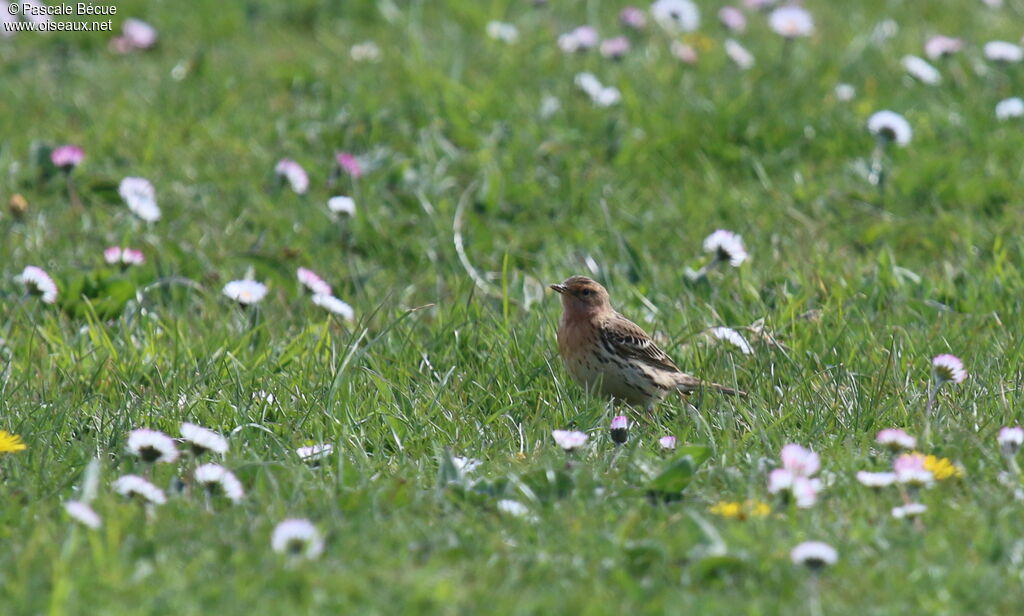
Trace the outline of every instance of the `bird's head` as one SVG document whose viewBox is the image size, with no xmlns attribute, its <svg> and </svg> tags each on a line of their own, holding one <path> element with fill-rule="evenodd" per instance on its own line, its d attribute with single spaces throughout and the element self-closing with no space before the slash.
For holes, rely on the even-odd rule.
<svg viewBox="0 0 1024 616">
<path fill-rule="evenodd" d="M 610 310 L 609 296 L 605 288 L 594 280 L 584 276 L 574 276 L 567 279 L 562 284 L 553 284 L 549 287 L 560 294 L 563 306 L 566 312 L 571 315 L 577 314 L 586 315 L 598 313 L 604 310 Z"/>
</svg>

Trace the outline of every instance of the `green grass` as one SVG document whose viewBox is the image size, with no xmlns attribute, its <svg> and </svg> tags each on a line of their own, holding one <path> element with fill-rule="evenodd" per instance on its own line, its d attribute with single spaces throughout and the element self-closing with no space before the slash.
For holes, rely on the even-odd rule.
<svg viewBox="0 0 1024 616">
<path fill-rule="evenodd" d="M 808 2 L 818 33 L 787 50 L 758 15 L 740 41 L 758 57 L 754 69 L 741 73 L 724 56 L 716 2 L 704 5 L 700 63 L 688 68 L 669 55 L 667 36 L 651 27 L 619 64 L 592 53 L 566 57 L 554 45 L 558 34 L 586 22 L 613 36 L 621 3 L 436 2 L 253 2 L 118 2 L 118 17 L 141 16 L 160 29 L 159 48 L 116 57 L 102 34 L 21 35 L 0 42 L 3 100 L 0 118 L 0 198 L 20 192 L 31 204 L 25 217 L 0 216 L 0 428 L 23 436 L 28 450 L 0 457 L 0 593 L 4 614 L 565 613 L 804 614 L 808 575 L 788 561 L 790 548 L 809 538 L 834 544 L 841 560 L 821 577 L 825 614 L 1009 614 L 1020 609 L 1024 520 L 994 438 L 999 427 L 1021 422 L 1023 205 L 1020 123 L 995 120 L 995 102 L 1024 92 L 1024 67 L 988 64 L 979 49 L 988 39 L 1018 40 L 1024 2 L 991 11 L 978 2 Z M 611 407 L 571 383 L 558 361 L 553 334 L 561 308 L 550 293 L 532 302 L 537 285 L 588 272 L 591 261 L 620 309 L 652 332 L 687 371 L 750 391 L 750 397 L 671 400 L 638 421 L 621 453 L 608 440 Z M 113 478 L 140 468 L 124 451 L 128 431 L 145 426 L 175 434 L 184 419 L 231 435 L 226 461 L 248 490 L 243 504 L 206 510 L 201 498 L 173 497 L 150 518 L 108 489 Z M 946 351 L 964 358 L 969 381 L 941 390 L 928 451 L 962 464 L 966 476 L 922 491 L 924 529 L 890 517 L 897 491 L 869 492 L 853 473 L 887 465 L 872 441 L 878 429 L 897 426 L 923 436 L 931 357 Z M 112 243 L 139 247 L 148 261 L 128 276 L 138 292 L 117 318 L 100 318 L 81 301 L 73 315 L 25 296 L 13 278 L 29 263 L 46 267 L 62 287 L 102 270 L 101 251 Z M 788 441 L 820 451 L 828 486 L 815 508 L 800 511 L 768 496 L 765 478 Z M 649 475 L 668 463 L 655 441 L 668 433 L 711 450 L 678 502 L 655 504 L 643 494 Z M 916 131 L 910 147 L 889 152 L 890 179 L 884 203 L 862 175 L 874 144 L 863 125 L 874 110 L 903 112 Z M 701 264 L 700 240 L 718 227 L 742 233 L 751 262 L 692 285 L 682 273 Z M 295 515 L 311 519 L 326 536 L 326 552 L 318 561 L 290 564 L 269 549 L 274 524 Z M 910 81 L 898 61 L 940 31 L 969 41 L 964 53 L 938 63 L 944 83 L 931 88 Z M 80 143 L 88 157 L 75 174 L 86 207 L 70 208 L 61 178 L 41 179 L 36 147 Z M 293 276 L 297 266 L 313 267 L 358 311 L 355 324 L 336 322 L 302 296 Z M 101 460 L 100 531 L 73 526 L 62 510 L 94 457 Z M 165 216 L 152 226 L 134 219 L 112 189 L 127 174 L 151 179 Z M 757 342 L 750 357 L 705 339 L 706 327 L 746 327 L 760 319 L 784 347 Z M 255 319 L 221 296 L 220 288 L 250 270 L 271 288 Z M 598 110 L 572 84 L 583 69 L 623 91 L 620 106 Z M 303 197 L 276 185 L 272 168 L 280 157 L 295 158 L 311 173 L 311 190 Z M 771 502 L 771 516 L 739 522 L 708 513 L 712 503 L 747 499 Z M 327 186 L 336 150 L 352 151 L 370 164 L 365 178 Z M 549 435 L 559 427 L 586 430 L 592 439 L 570 468 Z M 326 199 L 340 192 L 356 197 L 358 216 L 340 224 L 327 216 Z M 476 472 L 447 484 L 446 451 L 483 460 Z M 514 22 L 522 38 L 511 48 L 484 35 L 491 18 Z M 465 253 L 488 283 L 476 286 L 456 253 L 454 221 L 460 202 Z M 334 442 L 337 452 L 316 468 L 297 460 L 295 447 Z M 348 49 L 374 39 L 384 54 L 377 64 L 352 62 Z M 896 37 L 874 44 L 869 34 L 886 17 L 901 24 Z M 515 518 L 496 509 L 502 497 L 525 503 L 533 517 Z M 831 91 L 841 80 L 857 86 L 857 99 L 839 104 Z M 548 119 L 539 112 L 543 96 L 557 96 L 562 108 Z M 155 469 L 161 487 L 183 469 Z"/>
</svg>

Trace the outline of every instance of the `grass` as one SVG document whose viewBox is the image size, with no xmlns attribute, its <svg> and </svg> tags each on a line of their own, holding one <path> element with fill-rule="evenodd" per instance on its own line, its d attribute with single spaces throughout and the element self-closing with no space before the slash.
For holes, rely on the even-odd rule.
<svg viewBox="0 0 1024 616">
<path fill-rule="evenodd" d="M 668 37 L 652 27 L 620 63 L 557 50 L 557 35 L 585 22 L 615 34 L 620 3 L 433 2 L 118 3 L 118 18 L 139 15 L 160 29 L 160 45 L 147 53 L 113 56 L 103 34 L 20 35 L 0 42 L 5 112 L 0 118 L 0 196 L 25 195 L 27 215 L 0 215 L 0 427 L 22 436 L 29 449 L 1 457 L 0 593 L 8 614 L 256 613 L 803 613 L 809 575 L 789 562 L 790 548 L 811 538 L 835 545 L 841 560 L 821 577 L 825 614 L 1013 613 L 1019 606 L 1024 523 L 994 438 L 999 426 L 1019 424 L 1022 336 L 1020 124 L 995 120 L 995 102 L 1022 93 L 1022 68 L 986 63 L 979 47 L 990 39 L 1017 40 L 1024 3 L 1012 0 L 1000 11 L 946 0 L 924 4 L 871 0 L 848 6 L 808 0 L 818 31 L 787 49 L 756 15 L 740 40 L 758 59 L 752 71 L 738 72 L 725 57 L 714 5 L 704 6 L 699 65 L 686 67 L 668 54 Z M 750 391 L 746 400 L 708 395 L 641 414 L 620 452 L 607 437 L 613 410 L 569 381 L 554 350 L 559 305 L 540 285 L 590 270 L 591 263 L 623 312 L 647 327 L 687 371 Z M 123 452 L 128 431 L 144 426 L 176 434 L 183 419 L 229 434 L 228 465 L 246 486 L 244 503 L 206 511 L 200 498 L 174 497 L 151 517 L 110 492 L 111 480 L 140 466 Z M 922 492 L 923 529 L 890 517 L 896 491 L 869 492 L 854 480 L 855 471 L 887 466 L 872 442 L 876 431 L 896 425 L 923 436 L 931 357 L 948 351 L 963 357 L 971 378 L 941 391 L 928 451 L 961 464 L 966 475 Z M 112 319 L 72 296 L 60 310 L 25 296 L 12 278 L 28 263 L 45 267 L 63 288 L 102 272 L 101 251 L 113 243 L 142 248 L 148 262 L 127 274 L 132 300 Z M 800 511 L 767 495 L 766 476 L 789 441 L 819 451 L 828 485 L 816 507 Z M 643 493 L 651 475 L 670 463 L 655 442 L 664 433 L 711 449 L 678 502 L 654 504 Z M 869 114 L 885 107 L 905 114 L 915 130 L 913 143 L 888 154 L 890 177 L 883 202 L 864 177 L 874 142 L 863 127 Z M 752 262 L 691 285 L 682 271 L 702 264 L 700 241 L 717 227 L 740 232 L 752 254 Z M 316 562 L 290 563 L 270 550 L 270 533 L 281 518 L 309 517 L 326 536 L 326 552 Z M 905 76 L 898 60 L 938 32 L 964 37 L 969 48 L 940 63 L 944 84 L 926 87 Z M 61 178 L 43 178 L 32 152 L 57 143 L 81 144 L 88 159 L 75 173 L 85 208 L 70 208 Z M 293 276 L 298 265 L 315 268 L 357 312 L 352 325 L 329 318 L 301 295 Z M 101 460 L 100 531 L 73 526 L 63 511 L 92 459 Z M 127 174 L 151 179 L 165 216 L 152 226 L 132 218 L 113 188 Z M 748 357 L 702 335 L 711 326 L 747 327 L 760 319 L 784 347 L 757 342 Z M 255 318 L 220 296 L 222 284 L 250 272 L 271 287 Z M 596 109 L 572 83 L 582 69 L 623 91 L 620 106 Z M 282 156 L 296 159 L 311 173 L 311 190 L 303 197 L 277 185 L 271 171 Z M 709 513 L 714 502 L 769 501 L 773 514 L 740 522 Z M 336 150 L 355 152 L 369 168 L 365 178 L 328 185 Z M 586 430 L 591 442 L 569 465 L 549 434 L 560 427 Z M 514 22 L 522 38 L 512 47 L 484 36 L 489 19 Z M 333 442 L 337 453 L 313 468 L 296 459 L 296 447 Z M 360 209 L 350 221 L 331 221 L 325 200 L 351 193 Z M 380 63 L 353 63 L 347 50 L 365 39 L 382 47 Z M 472 475 L 451 475 L 448 451 L 484 462 Z M 487 288 L 476 286 L 456 252 L 456 230 Z M 531 512 L 524 519 L 498 512 L 499 499 L 520 500 Z M 894 37 L 876 43 L 870 33 L 887 17 L 900 25 Z M 841 80 L 857 86 L 856 100 L 839 104 L 831 91 Z M 539 112 L 544 96 L 557 97 L 561 109 L 546 119 Z M 156 468 L 152 479 L 166 487 L 179 469 Z"/>
</svg>

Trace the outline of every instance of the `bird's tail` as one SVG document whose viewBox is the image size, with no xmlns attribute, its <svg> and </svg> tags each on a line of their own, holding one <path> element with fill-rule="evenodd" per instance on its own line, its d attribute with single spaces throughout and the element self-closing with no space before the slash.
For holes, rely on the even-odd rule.
<svg viewBox="0 0 1024 616">
<path fill-rule="evenodd" d="M 688 395 L 699 391 L 703 389 L 712 389 L 725 394 L 730 395 L 744 397 L 748 396 L 747 392 L 712 382 L 704 381 L 688 375 L 683 375 L 685 378 L 680 379 L 676 387 L 681 395 Z"/>
</svg>

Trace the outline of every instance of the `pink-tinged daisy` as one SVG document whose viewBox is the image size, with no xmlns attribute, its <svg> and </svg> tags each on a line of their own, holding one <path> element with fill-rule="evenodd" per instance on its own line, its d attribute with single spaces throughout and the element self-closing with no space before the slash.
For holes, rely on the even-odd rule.
<svg viewBox="0 0 1024 616">
<path fill-rule="evenodd" d="M 728 327 L 716 327 L 709 330 L 711 336 L 715 338 L 729 343 L 737 348 L 743 354 L 749 355 L 753 353 L 753 349 L 740 333 Z"/>
<path fill-rule="evenodd" d="M 731 6 L 723 6 L 718 13 L 718 17 L 721 23 L 729 30 L 736 33 L 742 33 L 746 30 L 747 24 L 746 18 L 742 11 L 735 7 Z"/>
<path fill-rule="evenodd" d="M 38 295 L 43 303 L 50 304 L 55 304 L 58 293 L 58 289 L 56 284 L 46 271 L 39 267 L 31 265 L 25 267 L 20 275 L 14 279 L 21 283 L 31 295 Z"/>
<path fill-rule="evenodd" d="M 235 504 L 239 503 L 244 496 L 244 490 L 241 483 L 232 472 L 220 465 L 211 463 L 199 465 L 195 470 L 194 475 L 195 482 L 204 487 L 210 494 L 218 492 Z"/>
<path fill-rule="evenodd" d="M 791 5 L 775 9 L 769 16 L 769 25 L 776 33 L 786 38 L 793 38 L 810 36 L 814 31 L 814 23 L 811 14 L 801 7 Z"/>
<path fill-rule="evenodd" d="M 876 441 L 878 444 L 896 451 L 903 449 L 913 449 L 916 445 L 916 439 L 905 431 L 901 429 L 890 428 L 879 431 L 876 436 Z"/>
<path fill-rule="evenodd" d="M 626 442 L 628 437 L 629 423 L 628 417 L 624 416 L 615 416 L 611 422 L 610 431 L 612 441 L 617 444 L 622 444 Z"/>
<path fill-rule="evenodd" d="M 894 142 L 903 148 L 910 143 L 912 136 L 912 129 L 906 119 L 901 115 L 895 112 L 887 110 L 875 112 L 869 119 L 867 125 L 869 132 L 878 139 L 887 143 Z"/>
<path fill-rule="evenodd" d="M 1011 457 L 1016 455 L 1016 454 L 1024 443 L 1024 428 L 1018 427 L 1002 427 L 998 433 L 997 440 L 1004 454 Z"/>
<path fill-rule="evenodd" d="M 646 17 L 642 9 L 634 6 L 629 6 L 622 9 L 619 14 L 619 20 L 622 25 L 626 27 L 638 30 L 643 29 L 646 25 Z"/>
<path fill-rule="evenodd" d="M 75 521 L 93 530 L 97 530 L 101 527 L 102 521 L 100 517 L 92 508 L 88 503 L 77 501 L 68 501 L 64 503 L 64 508 L 67 514 Z"/>
<path fill-rule="evenodd" d="M 923 504 L 917 503 L 910 503 L 905 505 L 896 507 L 891 510 L 892 516 L 897 519 L 911 518 L 915 518 L 922 515 L 927 511 L 927 507 Z"/>
<path fill-rule="evenodd" d="M 897 483 L 901 483 L 920 486 L 931 485 L 935 480 L 933 473 L 926 468 L 924 455 L 918 453 L 902 454 L 894 461 L 893 468 Z"/>
<path fill-rule="evenodd" d="M 1024 100 L 1018 97 L 1013 97 L 1000 101 L 996 106 L 995 113 L 998 120 L 1005 120 L 1024 116 Z"/>
<path fill-rule="evenodd" d="M 838 560 L 838 553 L 833 547 L 826 543 L 814 541 L 800 543 L 790 552 L 791 559 L 794 564 L 805 566 L 813 570 L 820 570 L 826 566 L 830 566 L 836 564 Z"/>
<path fill-rule="evenodd" d="M 856 90 L 853 85 L 846 83 L 840 83 L 835 86 L 834 93 L 837 100 L 841 102 L 847 102 L 856 97 Z"/>
<path fill-rule="evenodd" d="M 50 156 L 52 164 L 57 167 L 69 172 L 84 160 L 85 154 L 83 149 L 74 145 L 63 145 L 52 150 Z"/>
<path fill-rule="evenodd" d="M 820 468 L 820 458 L 818 454 L 798 444 L 791 444 L 784 445 L 781 451 L 780 456 L 783 468 L 792 472 L 797 476 L 808 477 L 812 476 L 817 473 Z"/>
<path fill-rule="evenodd" d="M 336 162 L 340 169 L 353 178 L 357 179 L 363 176 L 364 172 L 360 163 L 356 157 L 350 153 L 346 152 L 339 152 L 335 154 Z"/>
<path fill-rule="evenodd" d="M 867 487 L 874 488 L 886 487 L 895 483 L 897 479 L 896 474 L 892 472 L 878 472 L 860 471 L 856 473 L 856 478 L 858 482 Z"/>
<path fill-rule="evenodd" d="M 963 41 L 960 39 L 941 35 L 937 35 L 928 39 L 925 44 L 924 50 L 927 57 L 934 60 L 957 53 L 963 48 Z"/>
<path fill-rule="evenodd" d="M 743 244 L 741 236 L 731 231 L 720 229 L 706 237 L 703 243 L 704 252 L 713 254 L 716 262 L 726 262 L 734 267 L 738 267 L 750 257 Z"/>
<path fill-rule="evenodd" d="M 130 211 L 141 219 L 148 222 L 154 222 L 160 219 L 161 211 L 157 204 L 155 190 L 152 184 L 144 178 L 138 177 L 125 177 L 119 184 L 118 192 L 128 207 Z"/>
<path fill-rule="evenodd" d="M 938 85 L 941 81 L 941 74 L 937 69 L 925 60 L 919 57 L 911 55 L 906 55 L 901 59 L 901 63 L 906 71 L 913 77 L 927 85 Z"/>
<path fill-rule="evenodd" d="M 300 557 L 310 559 L 314 559 L 320 556 L 324 548 L 324 543 L 320 534 L 312 523 L 306 519 L 286 519 L 279 523 L 274 529 L 271 539 L 271 546 L 275 552 L 293 557 Z"/>
<path fill-rule="evenodd" d="M 744 0 L 744 6 L 749 9 L 760 10 L 769 8 L 775 4 L 776 4 L 777 0 Z"/>
<path fill-rule="evenodd" d="M 552 435 L 557 445 L 567 452 L 573 451 L 583 446 L 589 438 L 587 434 L 578 431 L 554 430 Z"/>
<path fill-rule="evenodd" d="M 677 438 L 671 435 L 667 435 L 659 438 L 658 443 L 661 448 L 665 450 L 671 451 L 676 449 L 677 445 Z"/>
<path fill-rule="evenodd" d="M 307 174 L 301 165 L 292 159 L 284 158 L 279 161 L 275 167 L 275 173 L 280 176 L 286 179 L 293 191 L 297 194 L 305 194 L 309 186 L 309 179 Z"/>
<path fill-rule="evenodd" d="M 796 476 L 792 471 L 782 468 L 777 468 L 770 471 L 768 479 L 768 489 L 769 493 L 773 494 L 789 490 L 793 487 Z"/>
<path fill-rule="evenodd" d="M 698 54 L 695 48 L 681 41 L 673 40 L 670 45 L 670 52 L 672 56 L 687 64 L 694 65 L 698 62 L 699 58 Z"/>
<path fill-rule="evenodd" d="M 310 291 L 315 294 L 321 294 L 332 295 L 332 287 L 319 276 L 311 270 L 300 266 L 297 270 L 297 278 L 300 283 Z"/>
<path fill-rule="evenodd" d="M 144 478 L 136 475 L 125 475 L 115 480 L 112 485 L 115 492 L 123 496 L 130 497 L 137 497 L 150 504 L 161 505 L 166 503 L 166 497 L 163 491 Z"/>
<path fill-rule="evenodd" d="M 742 70 L 747 70 L 753 67 L 755 63 L 755 56 L 738 42 L 733 39 L 727 39 L 724 44 L 724 48 L 727 56 L 733 61 L 736 66 Z"/>
<path fill-rule="evenodd" d="M 169 463 L 176 461 L 179 455 L 173 439 L 159 431 L 144 428 L 134 430 L 129 433 L 127 444 L 128 452 L 140 458 L 143 462 L 150 463 L 162 462 Z"/>
<path fill-rule="evenodd" d="M 334 450 L 334 446 L 329 443 L 323 443 L 309 446 L 301 447 L 296 450 L 296 454 L 303 462 L 310 463 L 316 462 L 330 455 Z"/>
<path fill-rule="evenodd" d="M 822 486 L 820 479 L 798 476 L 794 478 L 790 491 L 794 498 L 796 506 L 802 509 L 806 509 L 812 507 L 817 501 L 818 495 Z"/>
<path fill-rule="evenodd" d="M 1011 63 L 1016 63 L 1024 59 L 1024 49 L 1018 45 L 1010 42 L 1002 41 L 992 41 L 985 44 L 983 51 L 985 56 L 990 60 L 998 62 Z"/>
<path fill-rule="evenodd" d="M 519 38 L 519 32 L 515 25 L 509 23 L 496 21 L 490 21 L 486 26 L 486 31 L 489 37 L 495 40 L 510 44 L 516 43 Z"/>
<path fill-rule="evenodd" d="M 122 35 L 132 49 L 143 50 L 151 48 L 155 46 L 158 40 L 158 32 L 152 25 L 140 19 L 134 18 L 129 18 L 124 21 L 122 25 Z"/>
<path fill-rule="evenodd" d="M 630 49 L 630 42 L 626 37 L 622 36 L 606 39 L 600 43 L 599 49 L 600 55 L 606 58 L 613 59 L 621 59 Z"/>
<path fill-rule="evenodd" d="M 941 354 L 932 359 L 932 371 L 934 379 L 937 384 L 947 383 L 960 384 L 967 378 L 967 373 L 964 368 L 962 361 L 956 356 L 949 354 Z"/>
<path fill-rule="evenodd" d="M 314 294 L 311 301 L 316 305 L 338 316 L 347 321 L 353 321 L 355 316 L 353 307 L 338 298 L 328 294 Z"/>
<path fill-rule="evenodd" d="M 104 250 L 103 254 L 104 260 L 107 264 L 136 265 L 141 265 L 144 261 L 144 254 L 139 250 L 126 247 L 111 246 Z"/>
<path fill-rule="evenodd" d="M 689 0 L 655 0 L 650 9 L 655 22 L 669 33 L 677 34 L 691 32 L 697 29 L 700 24 L 700 17 L 699 10 L 696 4 Z"/>
<path fill-rule="evenodd" d="M 257 281 L 251 280 L 235 280 L 227 283 L 223 289 L 223 294 L 230 299 L 244 306 L 253 305 L 259 303 L 266 295 L 268 290 L 266 285 Z"/>
<path fill-rule="evenodd" d="M 180 426 L 180 431 L 183 441 L 189 445 L 194 455 L 197 457 L 205 453 L 214 453 L 223 456 L 228 451 L 228 441 L 221 435 L 216 432 L 195 424 L 185 422 Z"/>
<path fill-rule="evenodd" d="M 330 212 L 341 215 L 350 216 L 354 216 L 356 209 L 356 205 L 353 199 L 347 196 L 336 196 L 329 199 L 327 204 Z"/>
</svg>

